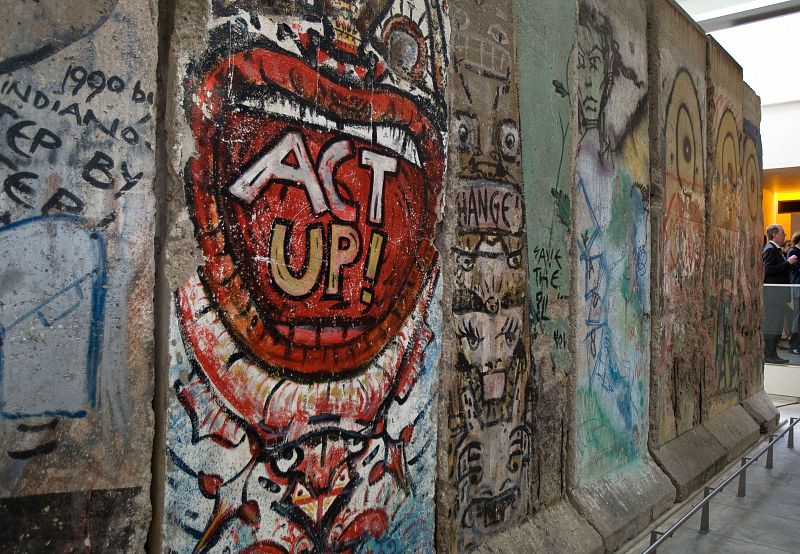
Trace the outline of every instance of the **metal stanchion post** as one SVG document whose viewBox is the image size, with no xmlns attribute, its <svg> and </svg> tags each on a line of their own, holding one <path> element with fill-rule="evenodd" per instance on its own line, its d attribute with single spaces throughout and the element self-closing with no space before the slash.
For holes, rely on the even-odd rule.
<svg viewBox="0 0 800 554">
<path fill-rule="evenodd" d="M 710 501 L 704 504 L 702 509 L 701 516 L 701 521 L 700 532 L 706 535 L 709 531 L 710 507 Z M 710 492 L 714 488 L 710 487 L 705 487 L 704 494 L 704 500 L 708 497 Z"/>
<path fill-rule="evenodd" d="M 790 426 L 788 436 L 788 443 L 787 445 L 789 449 L 793 449 L 794 447 L 794 429 L 793 425 L 797 419 L 798 418 L 792 417 L 790 419 Z"/>
<path fill-rule="evenodd" d="M 772 469 L 773 467 L 773 446 L 771 443 L 768 448 L 767 454 L 766 469 Z M 772 434 L 774 435 L 770 435 L 770 441 L 774 440 L 774 439 L 776 435 Z"/>
<path fill-rule="evenodd" d="M 745 497 L 746 493 L 746 469 L 743 469 L 739 476 L 738 490 L 737 495 L 739 497 Z M 741 467 L 743 468 L 750 459 L 744 456 L 741 461 Z"/>
<path fill-rule="evenodd" d="M 652 546 L 660 537 L 663 533 L 653 530 L 650 535 L 650 545 Z M 655 554 L 657 553 L 657 549 L 653 549 L 651 554 Z"/>
</svg>

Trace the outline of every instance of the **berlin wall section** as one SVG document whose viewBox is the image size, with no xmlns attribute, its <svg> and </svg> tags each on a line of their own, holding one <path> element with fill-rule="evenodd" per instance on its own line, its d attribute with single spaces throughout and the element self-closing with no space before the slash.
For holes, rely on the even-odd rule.
<svg viewBox="0 0 800 554">
<path fill-rule="evenodd" d="M 671 505 L 675 497 L 675 487 L 648 454 L 650 370 L 650 186 L 647 84 L 646 8 L 639 2 L 606 3 L 582 1 L 578 3 L 576 58 L 576 97 L 573 206 L 575 255 L 572 259 L 576 290 L 573 299 L 576 384 L 574 419 L 574 478 L 570 492 L 572 502 L 603 538 L 605 550 L 615 550 Z"/>
<path fill-rule="evenodd" d="M 442 265 L 434 241 L 442 198 L 446 153 L 445 83 L 450 33 L 446 11 L 436 2 L 298 3 L 179 2 L 173 57 L 172 125 L 174 241 L 168 246 L 174 300 L 167 442 L 167 482 L 164 532 L 166 548 L 181 552 L 195 550 L 323 551 L 361 549 L 389 552 L 433 550 L 434 536 L 434 487 L 436 476 L 438 359 L 442 344 Z"/>
<path fill-rule="evenodd" d="M 758 98 L 741 82 L 741 69 L 667 0 L 544 2 L 517 0 L 339 0 L 323 1 L 175 0 L 173 36 L 162 40 L 165 110 L 166 184 L 157 203 L 166 224 L 163 273 L 166 375 L 155 401 L 165 400 L 164 453 L 157 453 L 154 522 L 165 552 L 312 551 L 445 552 L 614 551 L 689 493 L 776 423 L 776 412 L 762 389 L 760 315 L 761 160 Z M 0 183 L 0 379 L 0 543 L 6 551 L 69 550 L 140 551 L 149 522 L 152 436 L 154 149 L 157 2 L 101 1 L 88 10 L 73 0 L 9 17 L 0 62 Z M 730 236 L 742 243 L 742 257 L 726 265 Z"/>
<path fill-rule="evenodd" d="M 572 478 L 571 467 L 575 445 L 572 423 L 575 388 L 574 328 L 571 324 L 570 310 L 575 298 L 576 274 L 572 262 L 577 254 L 574 226 L 573 151 L 577 119 L 574 107 L 577 100 L 576 55 L 577 3 L 533 3 L 517 1 L 517 61 L 520 78 L 521 123 L 528 237 L 528 265 L 530 286 L 532 363 L 534 367 L 534 448 L 532 465 L 536 470 L 531 482 L 534 514 L 532 521 L 538 541 L 534 542 L 522 535 L 522 542 L 541 545 L 541 551 L 603 551 L 602 539 L 568 501 L 567 491 Z"/>
<path fill-rule="evenodd" d="M 55 3 L 6 3 L 0 29 L 4 38 L 0 50 L 0 182 L 0 431 L 0 548 L 3 552 L 90 551 L 134 552 L 142 549 L 150 519 L 150 475 L 152 440 L 152 346 L 154 122 L 156 19 L 150 3 L 139 0 L 100 1 L 90 4 L 72 0 Z"/>
<path fill-rule="evenodd" d="M 762 433 L 771 431 L 778 425 L 779 414 L 764 390 L 762 317 L 763 309 L 761 253 L 765 227 L 773 222 L 763 222 L 763 189 L 761 185 L 763 177 L 763 155 L 760 131 L 761 100 L 745 82 L 743 92 L 743 128 L 741 138 L 741 154 L 740 159 L 742 188 L 740 196 L 744 199 L 740 204 L 739 218 L 741 222 L 739 243 L 745 246 L 740 261 L 742 265 L 737 283 L 740 291 L 742 316 L 739 337 L 743 363 L 741 389 L 742 406 L 759 425 Z"/>
<path fill-rule="evenodd" d="M 570 189 L 568 143 L 570 103 L 566 83 L 574 32 L 574 5 L 537 10 L 508 1 L 488 4 L 467 1 L 450 4 L 451 37 L 448 104 L 450 113 L 447 209 L 442 247 L 444 274 L 444 313 L 448 313 L 440 375 L 443 409 L 440 439 L 440 484 L 437 494 L 438 513 L 437 546 L 440 551 L 513 551 L 521 543 L 540 550 L 593 551 L 600 547 L 599 537 L 561 497 L 565 491 L 568 432 L 566 376 L 571 362 L 567 344 L 570 270 L 567 264 Z M 550 71 L 565 84 L 537 92 L 552 102 L 552 145 L 539 138 L 551 157 L 545 166 L 552 170 L 539 185 L 546 195 L 532 194 L 533 168 L 536 136 L 535 125 L 528 112 L 528 130 L 520 119 L 524 101 L 520 96 L 520 38 L 517 23 L 524 19 L 540 31 L 556 22 L 562 27 L 563 57 Z M 530 43 L 537 31 L 523 28 L 529 63 L 542 64 L 541 42 Z M 532 244 L 525 218 L 534 213 L 537 242 Z M 534 274 L 538 276 L 536 288 L 528 285 Z M 550 226 L 549 237 L 540 227 Z M 538 348 L 535 361 L 531 348 Z M 557 122 L 561 111 L 563 127 Z"/>
<path fill-rule="evenodd" d="M 653 238 L 652 283 L 653 322 L 651 343 L 652 361 L 650 447 L 655 459 L 676 485 L 677 500 L 682 500 L 724 467 L 727 451 L 701 423 L 703 408 L 703 367 L 709 335 L 703 320 L 703 273 L 706 257 L 705 237 L 706 113 L 706 35 L 669 0 L 655 0 L 649 3 L 649 24 L 651 135 L 651 218 Z"/>
<path fill-rule="evenodd" d="M 447 404 L 440 440 L 446 453 L 438 464 L 447 463 L 445 485 L 439 488 L 440 545 L 449 543 L 453 551 L 472 551 L 489 536 L 519 524 L 527 517 L 531 505 L 533 380 L 530 353 L 530 323 L 527 278 L 526 235 L 522 177 L 520 127 L 513 0 L 498 0 L 487 6 L 470 0 L 449 5 L 451 27 L 448 76 L 449 131 L 448 142 L 447 214 L 441 243 L 445 294 L 442 310 L 447 313 L 441 370 L 442 400 Z M 452 538 L 443 536 L 449 526 Z"/>
<path fill-rule="evenodd" d="M 740 226 L 745 224 L 739 217 L 740 204 L 748 200 L 741 194 L 742 186 L 740 157 L 741 153 L 743 85 L 741 67 L 710 36 L 707 40 L 707 129 L 708 135 L 706 189 L 706 263 L 704 271 L 705 322 L 710 331 L 710 340 L 706 345 L 706 356 L 704 376 L 704 406 L 703 423 L 727 451 L 727 461 L 732 461 L 754 442 L 759 433 L 759 427 L 739 404 L 743 361 L 751 359 L 746 352 L 741 352 L 740 329 L 742 318 L 740 289 L 737 285 L 744 267 L 742 263 L 731 263 L 728 257 L 730 237 L 739 237 Z"/>
</svg>

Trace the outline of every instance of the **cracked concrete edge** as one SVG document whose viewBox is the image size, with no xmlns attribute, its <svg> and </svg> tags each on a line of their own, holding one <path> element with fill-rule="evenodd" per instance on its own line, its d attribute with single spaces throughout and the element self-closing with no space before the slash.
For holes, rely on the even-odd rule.
<svg viewBox="0 0 800 554">
<path fill-rule="evenodd" d="M 660 515 L 668 510 L 675 502 L 676 490 L 671 480 L 648 456 L 641 460 L 619 468 L 605 477 L 594 482 L 570 489 L 570 500 L 577 510 L 601 536 L 606 552 L 612 552 L 618 549 L 626 542 L 636 536 Z"/>
<path fill-rule="evenodd" d="M 703 424 L 715 438 L 727 451 L 727 462 L 733 461 L 745 452 L 760 438 L 760 427 L 741 405 L 737 404 L 732 407 L 709 419 Z"/>
<path fill-rule="evenodd" d="M 484 543 L 476 552 L 482 554 L 499 554 L 519 552 L 522 545 L 526 551 L 553 552 L 576 552 L 595 554 L 605 552 L 602 539 L 592 526 L 566 501 L 561 501 L 550 507 L 545 507 L 524 523 L 492 538 Z"/>
<path fill-rule="evenodd" d="M 671 480 L 676 489 L 676 501 L 681 502 L 690 496 L 725 466 L 727 458 L 727 450 L 713 435 L 706 427 L 700 424 L 660 447 L 652 451 L 652 455 L 655 461 Z"/>
<path fill-rule="evenodd" d="M 764 389 L 743 400 L 740 405 L 747 413 L 759 426 L 762 434 L 775 430 L 778 425 L 780 417 L 780 413 L 776 408 Z"/>
</svg>

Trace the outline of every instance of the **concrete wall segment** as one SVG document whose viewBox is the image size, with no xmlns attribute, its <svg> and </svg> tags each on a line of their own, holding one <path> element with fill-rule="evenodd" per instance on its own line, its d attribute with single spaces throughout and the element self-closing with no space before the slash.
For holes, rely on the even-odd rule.
<svg viewBox="0 0 800 554">
<path fill-rule="evenodd" d="M 739 218 L 742 223 L 739 242 L 744 246 L 739 258 L 740 270 L 737 285 L 740 297 L 741 323 L 737 336 L 742 354 L 742 369 L 741 398 L 747 398 L 763 390 L 763 348 L 762 319 L 751 314 L 762 314 L 764 309 L 762 290 L 762 269 L 761 256 L 765 227 L 773 222 L 764 222 L 763 200 L 763 150 L 759 128 L 761 119 L 761 100 L 745 82 L 743 88 L 743 128 L 741 138 L 741 187 Z"/>
<path fill-rule="evenodd" d="M 520 85 L 520 106 L 528 240 L 528 265 L 530 286 L 532 362 L 535 368 L 536 398 L 534 405 L 534 464 L 537 468 L 532 479 L 533 497 L 537 503 L 550 503 L 563 496 L 566 487 L 570 429 L 570 381 L 574 366 L 569 312 L 572 276 L 571 260 L 575 253 L 572 231 L 572 145 L 574 126 L 571 91 L 574 87 L 573 73 L 575 65 L 573 53 L 576 27 L 576 5 L 571 3 L 541 3 L 517 2 L 517 57 Z"/>
<path fill-rule="evenodd" d="M 702 411 L 702 374 L 697 365 L 704 355 L 702 347 L 708 339 L 704 338 L 702 297 L 705 230 L 705 114 L 705 36 L 668 1 L 650 2 L 649 20 L 651 133 L 651 225 L 653 238 L 652 285 L 652 357 L 651 410 L 653 422 L 650 444 L 657 448 L 700 422 Z"/>
<path fill-rule="evenodd" d="M 175 270 L 167 448 L 166 547 L 176 550 L 241 548 L 316 550 L 347 548 L 389 551 L 433 549 L 438 359 L 442 343 L 440 258 L 433 245 L 445 172 L 446 120 L 443 93 L 449 35 L 447 13 L 437 2 L 288 3 L 253 7 L 248 2 L 213 2 L 176 21 L 176 36 L 187 39 L 175 57 L 173 168 L 182 179 L 174 184 L 184 190 L 183 215 L 176 216 L 168 258 L 174 253 Z M 176 191 L 174 213 L 181 212 L 181 194 Z"/>
<path fill-rule="evenodd" d="M 493 2 L 490 10 L 478 3 L 464 2 L 449 6 L 452 24 L 449 73 L 449 147 L 447 204 L 454 210 L 445 219 L 443 266 L 448 297 L 444 301 L 444 313 L 452 313 L 452 320 L 445 332 L 442 372 L 453 371 L 452 381 L 448 385 L 449 404 L 447 421 L 449 470 L 448 481 L 457 492 L 454 504 L 439 502 L 454 530 L 456 550 L 470 551 L 488 537 L 520 523 L 531 513 L 530 478 L 533 473 L 533 365 L 530 358 L 530 327 L 526 228 L 522 165 L 524 141 L 521 142 L 514 4 L 511 0 Z"/>
<path fill-rule="evenodd" d="M 650 272 L 651 264 L 650 215 L 650 180 L 648 127 L 646 9 L 635 1 L 622 3 L 578 2 L 576 120 L 574 233 L 578 251 L 573 261 L 578 291 L 575 297 L 576 330 L 575 337 L 576 382 L 575 423 L 576 458 L 575 479 L 569 495 L 576 508 L 602 536 L 606 550 L 613 550 L 639 531 L 673 502 L 676 490 L 648 454 L 650 354 Z"/>
<path fill-rule="evenodd" d="M 4 446 L 0 459 L 0 496 L 2 500 L 0 543 L 4 551 L 30 551 L 45 543 L 61 550 L 91 548 L 133 551 L 144 542 L 149 517 L 150 454 L 152 446 L 152 344 L 154 121 L 156 18 L 151 2 L 122 0 L 87 6 L 71 2 L 17 6 L 0 23 L 5 39 L 0 60 L 0 127 L 6 142 L 0 154 L 0 253 L 5 261 L 0 270 L 0 434 Z"/>
<path fill-rule="evenodd" d="M 704 318 L 710 330 L 710 342 L 703 347 L 706 353 L 704 395 L 704 416 L 714 416 L 737 404 L 740 398 L 742 352 L 738 338 L 740 321 L 736 318 L 741 312 L 741 296 L 738 284 L 742 270 L 741 263 L 731 263 L 726 259 L 731 234 L 738 235 L 740 231 L 741 178 L 740 145 L 742 126 L 743 83 L 741 67 L 711 38 L 707 40 L 707 107 L 708 150 L 706 180 L 706 263 L 704 271 L 705 311 Z"/>
</svg>

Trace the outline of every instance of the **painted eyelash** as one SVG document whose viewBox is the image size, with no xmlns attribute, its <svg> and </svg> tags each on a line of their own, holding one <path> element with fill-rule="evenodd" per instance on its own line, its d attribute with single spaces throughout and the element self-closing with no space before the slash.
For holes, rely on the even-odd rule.
<svg viewBox="0 0 800 554">
<path fill-rule="evenodd" d="M 496 337 L 504 336 L 509 337 L 516 338 L 518 332 L 521 326 L 521 322 L 517 318 L 513 317 L 508 317 L 505 322 L 501 330 Z"/>
<path fill-rule="evenodd" d="M 471 337 L 479 341 L 482 341 L 484 337 L 480 333 L 474 325 L 472 321 L 465 321 L 461 320 L 457 327 L 456 334 L 457 338 Z"/>
</svg>

